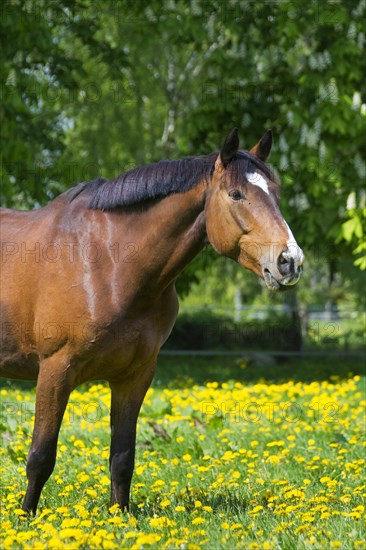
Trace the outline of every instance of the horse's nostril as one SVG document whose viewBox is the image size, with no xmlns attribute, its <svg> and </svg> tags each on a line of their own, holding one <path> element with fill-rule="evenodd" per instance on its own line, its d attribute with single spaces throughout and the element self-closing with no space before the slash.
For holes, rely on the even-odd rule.
<svg viewBox="0 0 366 550">
<path fill-rule="evenodd" d="M 277 263 L 280 274 L 285 276 L 290 274 L 294 272 L 294 259 L 285 252 L 284 252 L 279 255 Z"/>
</svg>

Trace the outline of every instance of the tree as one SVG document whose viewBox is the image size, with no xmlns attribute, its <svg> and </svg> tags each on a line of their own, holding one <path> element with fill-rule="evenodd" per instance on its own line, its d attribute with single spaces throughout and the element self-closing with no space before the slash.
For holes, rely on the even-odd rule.
<svg viewBox="0 0 366 550">
<path fill-rule="evenodd" d="M 32 0 L 28 2 L 17 0 L 4 0 L 1 7 L 2 13 L 0 25 L 1 49 L 0 79 L 2 100 L 1 105 L 1 202 L 5 205 L 24 208 L 43 204 L 64 188 L 65 184 L 60 175 L 63 171 L 59 163 L 66 146 L 64 139 L 67 128 L 75 124 L 75 120 L 67 119 L 68 106 L 77 100 L 81 91 L 78 84 L 80 76 L 88 77 L 82 61 L 87 56 L 91 59 L 98 48 L 98 57 L 102 62 L 106 57 L 111 65 L 114 59 L 106 47 L 101 47 L 94 39 L 98 19 L 89 18 L 87 7 L 91 2 L 67 0 Z"/>
</svg>

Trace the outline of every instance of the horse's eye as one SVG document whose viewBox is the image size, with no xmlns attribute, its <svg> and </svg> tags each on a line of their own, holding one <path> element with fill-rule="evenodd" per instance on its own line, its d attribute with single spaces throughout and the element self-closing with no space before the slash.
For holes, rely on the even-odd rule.
<svg viewBox="0 0 366 550">
<path fill-rule="evenodd" d="M 229 192 L 229 194 L 230 198 L 235 201 L 239 201 L 240 200 L 244 197 L 240 191 L 236 189 L 235 189 Z"/>
</svg>

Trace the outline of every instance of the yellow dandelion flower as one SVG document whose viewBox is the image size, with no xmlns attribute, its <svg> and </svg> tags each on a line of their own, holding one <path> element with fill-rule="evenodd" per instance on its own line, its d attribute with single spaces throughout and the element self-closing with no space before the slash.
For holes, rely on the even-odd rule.
<svg viewBox="0 0 366 550">
<path fill-rule="evenodd" d="M 161 517 L 154 518 L 150 518 L 149 521 L 151 527 L 156 528 L 161 528 L 170 527 L 175 525 L 174 521 L 165 516 L 161 516 Z"/>
<path fill-rule="evenodd" d="M 197 517 L 193 519 L 191 523 L 193 524 L 191 525 L 198 525 L 204 523 L 205 523 L 206 520 L 204 518 L 200 517 Z"/>
<path fill-rule="evenodd" d="M 67 529 L 62 529 L 59 531 L 59 535 L 61 539 L 69 538 L 73 538 L 78 539 L 83 536 L 83 532 L 81 529 L 77 528 L 65 528 Z"/>
<path fill-rule="evenodd" d="M 114 517 L 108 519 L 108 523 L 113 525 L 117 525 L 124 526 L 127 524 L 123 521 L 122 517 L 118 516 L 114 516 Z"/>
<path fill-rule="evenodd" d="M 151 533 L 149 534 L 145 534 L 139 535 L 135 542 L 136 549 L 137 548 L 139 548 L 144 545 L 152 545 L 157 543 L 161 538 L 161 536 L 155 533 Z"/>
<path fill-rule="evenodd" d="M 140 534 L 137 532 L 130 531 L 125 533 L 124 534 L 124 538 L 128 539 L 137 537 Z"/>
<path fill-rule="evenodd" d="M 85 520 L 85 519 L 80 522 L 80 526 L 85 526 L 83 527 L 90 528 L 92 525 L 92 521 L 90 520 Z"/>
<path fill-rule="evenodd" d="M 61 528 L 64 529 L 70 527 L 75 527 L 79 525 L 80 521 L 78 518 L 68 518 L 64 520 L 63 520 L 61 524 Z"/>
<path fill-rule="evenodd" d="M 23 510 L 19 508 L 14 510 L 14 513 L 19 516 L 27 516 L 27 513 Z"/>
<path fill-rule="evenodd" d="M 331 478 L 326 476 L 322 477 L 320 479 L 321 484 L 322 483 L 327 483 L 331 481 Z"/>
<path fill-rule="evenodd" d="M 211 506 L 203 506 L 202 509 L 203 510 L 207 512 L 212 512 L 213 510 Z"/>
</svg>

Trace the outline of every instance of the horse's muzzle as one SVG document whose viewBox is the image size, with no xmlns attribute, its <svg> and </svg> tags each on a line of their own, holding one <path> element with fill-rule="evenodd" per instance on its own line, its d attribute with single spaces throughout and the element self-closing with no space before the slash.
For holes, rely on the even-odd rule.
<svg viewBox="0 0 366 550">
<path fill-rule="evenodd" d="M 263 277 L 268 288 L 274 291 L 285 290 L 292 286 L 296 285 L 300 278 L 302 271 L 302 266 L 304 259 L 304 254 L 300 247 L 295 243 L 289 243 L 282 251 L 279 255 L 275 264 L 271 266 L 272 272 L 267 266 L 263 270 Z"/>
<path fill-rule="evenodd" d="M 282 291 L 287 290 L 293 286 L 297 284 L 301 276 L 302 270 L 302 265 L 299 265 L 295 273 L 292 273 L 287 275 L 281 279 L 276 279 L 270 271 L 269 269 L 265 268 L 263 271 L 263 277 L 265 282 L 268 289 L 272 291 Z"/>
</svg>

